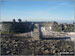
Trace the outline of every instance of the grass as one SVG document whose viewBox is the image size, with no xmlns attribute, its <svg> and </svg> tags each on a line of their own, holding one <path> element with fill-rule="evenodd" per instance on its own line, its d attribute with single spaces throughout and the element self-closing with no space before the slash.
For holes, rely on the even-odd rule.
<svg viewBox="0 0 75 56">
<path fill-rule="evenodd" d="M 0 34 L 16 34 L 14 32 L 2 31 L 0 31 Z"/>
</svg>

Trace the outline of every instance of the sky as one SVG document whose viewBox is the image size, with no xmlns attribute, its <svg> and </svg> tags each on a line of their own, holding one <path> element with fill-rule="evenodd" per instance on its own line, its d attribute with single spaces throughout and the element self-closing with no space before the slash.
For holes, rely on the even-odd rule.
<svg viewBox="0 0 75 56">
<path fill-rule="evenodd" d="M 30 21 L 51 21 L 66 22 L 70 22 L 74 20 L 74 0 L 35 0 L 37 1 L 33 0 L 2 0 L 1 2 L 0 0 L 1 6 L 1 21 L 13 21 L 11 20 L 16 19 L 16 22 L 19 18 L 23 20 L 21 21 L 27 21 L 25 20 Z"/>
</svg>

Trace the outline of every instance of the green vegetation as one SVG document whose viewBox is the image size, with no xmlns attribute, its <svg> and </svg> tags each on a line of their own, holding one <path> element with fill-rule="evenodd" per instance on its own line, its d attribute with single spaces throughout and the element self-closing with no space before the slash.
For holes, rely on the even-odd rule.
<svg viewBox="0 0 75 56">
<path fill-rule="evenodd" d="M 0 31 L 0 34 L 16 34 L 14 32 L 2 31 Z"/>
</svg>

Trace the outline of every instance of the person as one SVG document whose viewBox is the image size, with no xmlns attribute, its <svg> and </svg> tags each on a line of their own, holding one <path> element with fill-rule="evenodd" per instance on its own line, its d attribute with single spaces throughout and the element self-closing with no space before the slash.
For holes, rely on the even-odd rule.
<svg viewBox="0 0 75 56">
<path fill-rule="evenodd" d="M 13 21 L 14 22 L 16 22 L 14 18 Z"/>
<path fill-rule="evenodd" d="M 20 19 L 17 20 L 20 22 L 22 22 L 22 20 Z"/>
</svg>

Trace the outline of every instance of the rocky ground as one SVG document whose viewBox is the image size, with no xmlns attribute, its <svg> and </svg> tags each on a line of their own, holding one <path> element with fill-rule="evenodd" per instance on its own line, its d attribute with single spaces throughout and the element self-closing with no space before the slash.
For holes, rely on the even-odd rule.
<svg viewBox="0 0 75 56">
<path fill-rule="evenodd" d="M 18 36 L 8 35 L 1 35 L 1 55 L 58 55 L 58 53 L 63 52 L 74 52 L 74 42 L 72 41 L 58 40 L 34 40 L 34 42 L 31 38 L 27 37 L 18 37 L 20 36 L 16 37 Z"/>
</svg>

